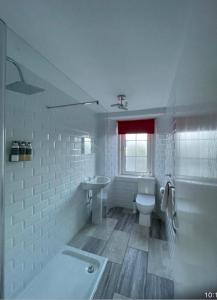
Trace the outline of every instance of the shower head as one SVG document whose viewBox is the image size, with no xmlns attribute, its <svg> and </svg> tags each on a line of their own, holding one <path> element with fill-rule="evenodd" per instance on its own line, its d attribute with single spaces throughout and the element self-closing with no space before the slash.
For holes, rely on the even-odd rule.
<svg viewBox="0 0 217 300">
<path fill-rule="evenodd" d="M 9 90 L 20 93 L 28 95 L 32 95 L 37 93 L 45 91 L 44 90 L 44 89 L 28 84 L 24 81 L 17 81 L 7 85 L 6 84 L 6 88 Z"/>
<path fill-rule="evenodd" d="M 39 87 L 31 85 L 25 82 L 22 72 L 19 65 L 18 65 L 16 61 L 9 57 L 7 57 L 7 61 L 11 62 L 16 68 L 19 74 L 20 80 L 6 85 L 6 88 L 9 90 L 20 93 L 28 95 L 32 95 L 37 93 L 45 91 L 45 90 Z"/>
</svg>

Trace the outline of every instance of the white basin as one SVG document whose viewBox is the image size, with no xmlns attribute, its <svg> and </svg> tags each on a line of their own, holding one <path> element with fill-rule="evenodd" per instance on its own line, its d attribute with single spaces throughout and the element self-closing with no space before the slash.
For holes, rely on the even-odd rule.
<svg viewBox="0 0 217 300">
<path fill-rule="evenodd" d="M 108 184 L 109 184 L 111 180 L 110 179 L 109 177 L 101 176 L 96 176 L 92 178 L 90 178 L 82 182 L 82 188 L 85 190 L 99 190 L 103 188 Z"/>
</svg>

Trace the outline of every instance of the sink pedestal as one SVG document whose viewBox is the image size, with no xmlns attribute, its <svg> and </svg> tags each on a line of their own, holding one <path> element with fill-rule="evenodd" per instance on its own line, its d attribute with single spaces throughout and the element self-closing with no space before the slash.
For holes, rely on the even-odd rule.
<svg viewBox="0 0 217 300">
<path fill-rule="evenodd" d="M 92 224 L 101 224 L 102 222 L 102 190 L 93 190 L 92 193 Z"/>
<path fill-rule="evenodd" d="M 102 194 L 103 196 L 102 189 L 110 183 L 110 178 L 105 176 L 94 176 L 93 178 L 89 178 L 82 182 L 82 186 L 83 190 L 88 191 L 92 191 L 92 223 L 95 224 L 101 224 L 102 222 L 102 213 L 103 199 Z"/>
</svg>

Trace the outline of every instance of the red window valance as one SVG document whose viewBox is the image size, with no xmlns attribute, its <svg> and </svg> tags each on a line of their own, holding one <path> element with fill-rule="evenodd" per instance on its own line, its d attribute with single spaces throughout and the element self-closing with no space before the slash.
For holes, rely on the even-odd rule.
<svg viewBox="0 0 217 300">
<path fill-rule="evenodd" d="M 139 133 L 143 133 L 152 134 L 154 133 L 155 121 L 154 119 L 147 119 L 143 120 L 138 120 L 122 121 L 118 121 L 118 134 L 122 134 Z"/>
</svg>

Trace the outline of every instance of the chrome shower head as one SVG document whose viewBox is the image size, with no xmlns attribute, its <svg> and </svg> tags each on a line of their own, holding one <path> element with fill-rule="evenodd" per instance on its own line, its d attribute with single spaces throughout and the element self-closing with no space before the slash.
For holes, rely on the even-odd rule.
<svg viewBox="0 0 217 300">
<path fill-rule="evenodd" d="M 39 87 L 31 85 L 25 82 L 22 72 L 19 65 L 18 65 L 16 61 L 9 57 L 7 57 L 7 61 L 11 62 L 16 68 L 17 69 L 19 74 L 20 80 L 6 85 L 6 88 L 9 90 L 20 93 L 28 95 L 32 95 L 37 93 L 45 91 L 45 90 Z"/>
<path fill-rule="evenodd" d="M 10 84 L 6 85 L 6 88 L 9 90 L 20 93 L 28 95 L 32 95 L 37 93 L 45 91 L 44 89 L 28 84 L 24 81 L 17 81 Z"/>
</svg>

